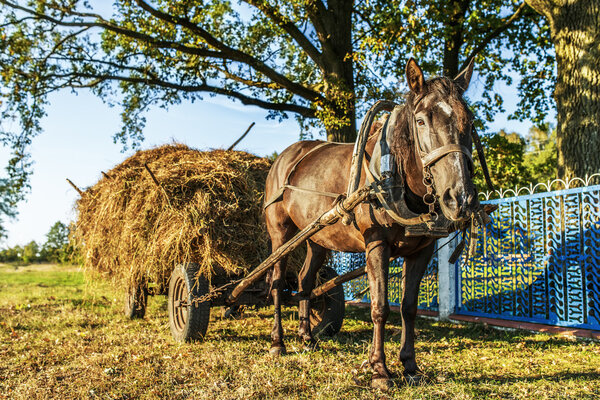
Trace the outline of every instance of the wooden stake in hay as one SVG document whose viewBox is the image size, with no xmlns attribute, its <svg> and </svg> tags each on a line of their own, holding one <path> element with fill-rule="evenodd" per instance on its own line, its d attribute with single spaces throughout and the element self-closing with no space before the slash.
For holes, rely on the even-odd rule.
<svg viewBox="0 0 600 400">
<path fill-rule="evenodd" d="M 262 199 L 265 181 L 271 162 L 244 152 L 218 150 L 202 152 L 180 144 L 173 144 L 138 152 L 111 170 L 95 185 L 84 192 L 77 205 L 79 215 L 76 227 L 75 238 L 82 248 L 86 267 L 107 275 L 125 285 L 146 282 L 153 282 L 164 288 L 175 265 L 187 262 L 198 262 L 201 273 L 209 278 L 215 274 L 231 276 L 240 274 L 258 265 L 270 252 L 268 239 L 262 219 Z"/>
</svg>

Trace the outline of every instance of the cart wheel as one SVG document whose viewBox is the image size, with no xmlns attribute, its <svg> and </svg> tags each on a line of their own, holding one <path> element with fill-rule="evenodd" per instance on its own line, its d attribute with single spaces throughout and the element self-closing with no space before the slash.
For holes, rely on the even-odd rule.
<svg viewBox="0 0 600 400">
<path fill-rule="evenodd" d="M 143 318 L 145 314 L 147 304 L 148 290 L 147 285 L 143 284 L 136 284 L 138 285 L 129 286 L 125 295 L 125 306 L 124 308 L 125 314 L 128 318 L 133 319 Z"/>
<path fill-rule="evenodd" d="M 170 278 L 168 297 L 168 304 L 170 328 L 174 339 L 179 342 L 199 340 L 203 338 L 207 331 L 210 315 L 210 302 L 204 302 L 199 304 L 190 302 L 193 298 L 201 296 L 209 292 L 209 282 L 202 276 L 196 276 L 199 269 L 198 264 L 192 263 L 178 265 L 174 270 Z"/>
<path fill-rule="evenodd" d="M 342 285 L 337 285 L 323 295 L 315 299 L 311 300 L 310 306 L 311 306 L 309 319 L 311 327 L 311 331 L 314 336 L 322 336 L 320 335 L 332 336 L 336 335 L 340 330 L 343 322 L 345 311 L 345 299 L 344 290 Z M 330 267 L 321 268 L 317 277 L 315 287 L 329 280 L 334 278 L 338 275 L 334 269 Z"/>
</svg>

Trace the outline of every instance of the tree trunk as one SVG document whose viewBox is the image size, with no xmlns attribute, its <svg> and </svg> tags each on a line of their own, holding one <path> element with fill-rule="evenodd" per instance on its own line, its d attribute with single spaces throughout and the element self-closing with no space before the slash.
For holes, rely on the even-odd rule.
<svg viewBox="0 0 600 400">
<path fill-rule="evenodd" d="M 327 130 L 327 141 L 336 142 L 355 142 L 357 134 L 356 129 L 356 125 L 354 113 L 353 112 L 352 121 L 350 125 L 342 127 L 343 128 L 333 129 Z"/>
<path fill-rule="evenodd" d="M 600 172 L 600 2 L 596 0 L 528 0 L 529 5 L 548 19 L 550 23 L 552 39 L 555 47 L 557 66 L 557 80 L 554 95 L 557 106 L 558 172 L 561 178 L 583 177 Z"/>
<path fill-rule="evenodd" d="M 449 17 L 448 21 L 449 33 L 444 43 L 443 75 L 450 78 L 454 78 L 459 73 L 459 58 L 461 54 L 461 50 L 464 43 L 464 34 L 465 17 L 470 4 L 469 0 L 460 0 L 456 1 L 448 2 L 447 6 L 447 10 Z"/>
<path fill-rule="evenodd" d="M 356 135 L 355 90 L 353 61 L 351 56 L 353 51 L 352 42 L 352 15 L 354 1 L 344 0 L 328 0 L 326 9 L 320 9 L 310 14 L 323 50 L 323 65 L 322 69 L 326 86 L 325 94 L 328 104 L 324 104 L 324 111 L 330 115 L 324 115 L 322 119 L 327 129 L 327 141 L 348 142 L 354 142 Z"/>
</svg>

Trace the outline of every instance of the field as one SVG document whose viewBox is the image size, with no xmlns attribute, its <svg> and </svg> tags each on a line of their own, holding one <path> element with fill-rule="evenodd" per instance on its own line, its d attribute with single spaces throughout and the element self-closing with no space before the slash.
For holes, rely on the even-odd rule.
<svg viewBox="0 0 600 400">
<path fill-rule="evenodd" d="M 285 309 L 284 317 L 289 355 L 276 359 L 268 355 L 271 319 L 269 310 L 246 310 L 242 318 L 235 320 L 222 320 L 217 309 L 213 314 L 207 339 L 203 343 L 175 344 L 170 337 L 165 297 L 150 297 L 148 313 L 143 320 L 131 321 L 123 317 L 121 295 L 107 283 L 88 279 L 75 267 L 40 265 L 18 268 L 0 264 L 0 398 L 18 399 L 79 398 L 106 399 L 249 399 L 364 399 L 383 398 L 414 399 L 584 399 L 600 398 L 600 343 L 522 332 L 501 331 L 479 325 L 458 325 L 418 319 L 417 360 L 428 377 L 428 384 L 418 387 L 406 387 L 398 377 L 397 386 L 386 394 L 369 388 L 370 371 L 365 363 L 371 337 L 371 326 L 367 309 L 348 308 L 342 332 L 335 338 L 322 341 L 318 352 L 306 353 L 295 337 L 297 315 L 293 309 Z M 386 346 L 389 366 L 395 372 L 401 372 L 399 358 L 401 329 L 399 315 L 391 313 Z"/>
</svg>

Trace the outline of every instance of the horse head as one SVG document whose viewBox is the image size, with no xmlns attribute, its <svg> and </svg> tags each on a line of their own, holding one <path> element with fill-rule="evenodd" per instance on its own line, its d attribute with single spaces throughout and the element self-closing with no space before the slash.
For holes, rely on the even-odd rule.
<svg viewBox="0 0 600 400">
<path fill-rule="evenodd" d="M 473 70 L 473 62 L 454 79 L 440 77 L 425 81 L 422 71 L 415 60 L 411 58 L 406 67 L 407 80 L 410 89 L 403 114 L 399 119 L 396 138 L 391 138 L 391 147 L 397 158 L 402 159 L 407 170 L 407 181 L 413 180 L 413 186 L 420 186 L 420 190 L 412 190 L 421 194 L 426 204 L 439 203 L 441 210 L 449 220 L 460 222 L 469 219 L 478 206 L 477 192 L 472 181 L 471 134 L 473 116 L 462 97 L 469 84 Z M 413 160 L 412 167 L 418 169 L 410 176 L 410 167 L 406 166 L 407 159 Z M 415 184 L 415 175 L 422 181 Z M 406 157 L 407 153 L 415 157 Z"/>
</svg>

